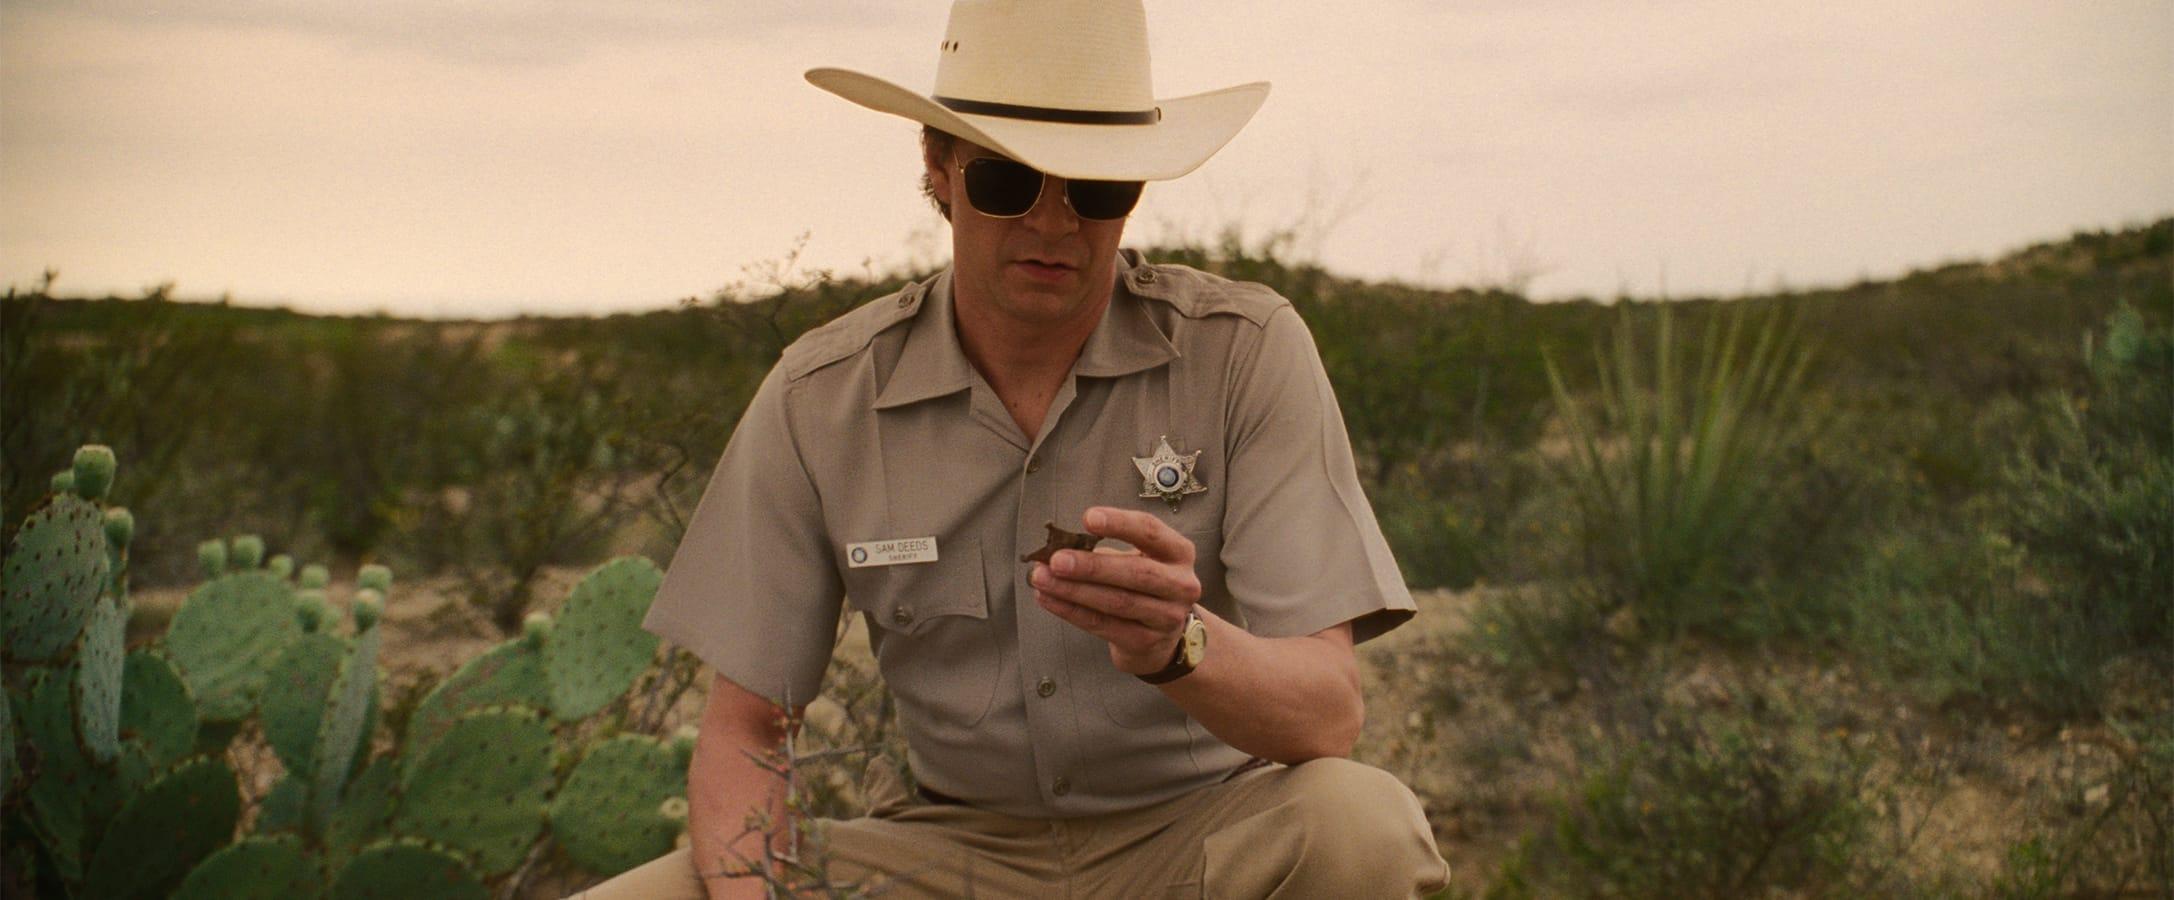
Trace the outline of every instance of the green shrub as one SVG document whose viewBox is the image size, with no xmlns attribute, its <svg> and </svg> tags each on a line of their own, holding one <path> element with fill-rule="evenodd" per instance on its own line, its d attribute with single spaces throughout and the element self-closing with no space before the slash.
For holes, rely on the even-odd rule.
<svg viewBox="0 0 2174 900">
<path fill-rule="evenodd" d="M 1811 355 L 1785 320 L 1767 317 L 1746 340 L 1747 315 L 1740 306 L 1723 327 L 1709 323 L 1692 374 L 1683 370 L 1670 309 L 1663 305 L 1649 350 L 1641 346 L 1631 311 L 1625 306 L 1613 337 L 1612 355 L 1599 350 L 1597 421 L 1569 390 L 1551 356 L 1546 365 L 1571 450 L 1558 472 L 1574 501 L 1577 536 L 1603 611 L 1629 606 L 1647 626 L 1665 633 L 1722 626 L 1731 619 L 1766 561 L 1755 551 L 1771 541 L 1764 529 L 1772 519 L 1789 455 L 1814 420 L 1800 404 Z"/>
<path fill-rule="evenodd" d="M 1784 717 L 1664 708 L 1617 737 L 1625 741 L 1589 740 L 1579 750 L 1581 773 L 1555 802 L 1549 826 L 1525 840 L 1500 873 L 1490 893 L 1498 896 L 1757 897 L 1778 890 L 1811 895 L 1841 890 L 1867 862 L 1861 859 L 1878 816 L 1865 800 L 1871 789 L 1869 756 L 1837 738 L 1810 735 Z"/>
</svg>

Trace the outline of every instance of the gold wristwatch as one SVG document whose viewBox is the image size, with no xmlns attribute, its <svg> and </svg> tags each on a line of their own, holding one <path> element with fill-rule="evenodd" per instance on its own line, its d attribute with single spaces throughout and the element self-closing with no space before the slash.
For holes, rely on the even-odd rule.
<svg viewBox="0 0 2174 900">
<path fill-rule="evenodd" d="M 1147 683 L 1159 685 L 1175 680 L 1193 672 L 1200 664 L 1204 658 L 1207 633 L 1205 622 L 1195 613 L 1189 613 L 1179 641 L 1168 664 L 1157 672 L 1136 676 Z"/>
</svg>

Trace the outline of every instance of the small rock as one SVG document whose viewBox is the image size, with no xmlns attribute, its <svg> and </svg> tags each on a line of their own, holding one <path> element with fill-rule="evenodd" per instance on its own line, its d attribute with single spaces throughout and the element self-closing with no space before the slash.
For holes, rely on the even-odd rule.
<svg viewBox="0 0 2174 900">
<path fill-rule="evenodd" d="M 2083 800 L 2087 805 L 2096 807 L 2105 805 L 2110 795 L 2110 786 L 2106 784 L 2099 784 L 2086 789 L 2083 794 Z"/>
</svg>

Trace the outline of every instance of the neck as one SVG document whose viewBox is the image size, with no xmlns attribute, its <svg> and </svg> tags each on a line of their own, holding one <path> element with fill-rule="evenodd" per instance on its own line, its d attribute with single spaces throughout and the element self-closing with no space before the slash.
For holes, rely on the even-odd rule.
<svg viewBox="0 0 2174 900">
<path fill-rule="evenodd" d="M 963 354 L 997 394 L 1029 440 L 1037 437 L 1043 417 L 1090 336 L 1099 325 L 1108 305 L 1114 277 L 1089 295 L 1094 299 L 1056 319 L 1029 319 L 1007 312 L 1009 305 L 976 295 L 972 287 L 953 280 L 955 326 Z"/>
</svg>

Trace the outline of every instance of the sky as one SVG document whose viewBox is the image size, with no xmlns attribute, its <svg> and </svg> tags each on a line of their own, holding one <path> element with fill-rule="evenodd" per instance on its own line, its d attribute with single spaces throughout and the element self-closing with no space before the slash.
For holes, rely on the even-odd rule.
<svg viewBox="0 0 2174 900">
<path fill-rule="evenodd" d="M 134 294 L 170 281 L 177 295 L 328 311 L 454 317 L 640 310 L 829 270 L 847 276 L 947 260 L 948 230 L 918 194 L 917 124 L 857 107 L 804 83 L 805 68 L 843 65 L 927 91 L 949 4 L 932 0 L 398 0 L 353 4 L 229 0 L 0 1 L 0 284 L 26 286 L 57 270 L 56 294 Z M 1517 284 L 1539 298 L 1717 295 L 1849 283 L 2174 214 L 2174 4 L 2165 0 L 1712 2 L 1700 0 L 1377 0 L 1340 19 L 1331 5 L 1191 0 L 1148 4 L 1157 95 L 1170 97 L 1265 79 L 1275 88 L 1253 123 L 1196 173 L 1150 187 L 1125 236 L 1128 246 L 1288 234 L 1284 252 L 1350 275 L 1434 285 Z"/>
</svg>

